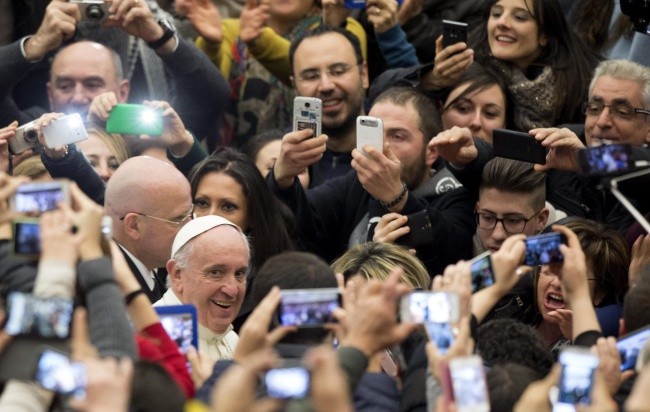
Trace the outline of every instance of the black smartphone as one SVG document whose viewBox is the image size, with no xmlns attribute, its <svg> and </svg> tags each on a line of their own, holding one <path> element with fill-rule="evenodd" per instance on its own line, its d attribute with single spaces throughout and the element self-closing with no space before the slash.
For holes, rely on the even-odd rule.
<svg viewBox="0 0 650 412">
<path fill-rule="evenodd" d="M 531 236 L 525 239 L 526 249 L 525 260 L 525 264 L 529 266 L 535 266 L 544 265 L 557 262 L 562 262 L 564 258 L 560 250 L 560 244 L 566 244 L 567 242 L 566 237 L 560 233 L 554 232 L 535 236 Z"/>
<path fill-rule="evenodd" d="M 265 375 L 265 383 L 268 396 L 272 398 L 281 399 L 301 399 L 307 397 L 310 387 L 310 373 L 304 366 L 294 366 L 288 367 L 270 369 Z"/>
<path fill-rule="evenodd" d="M 632 150 L 630 145 L 618 144 L 612 144 L 586 148 L 578 151 L 578 158 L 580 169 L 583 175 L 590 176 L 604 176 L 620 174 L 627 172 L 633 167 L 632 154 Z"/>
<path fill-rule="evenodd" d="M 11 292 L 7 299 L 7 320 L 4 327 L 6 333 L 13 336 L 20 335 L 34 336 L 49 339 L 63 339 L 68 338 L 73 310 L 73 303 L 71 299 L 52 297 L 44 298 L 19 292 Z"/>
<path fill-rule="evenodd" d="M 623 371 L 635 369 L 638 357 L 650 335 L 650 325 L 620 338 L 619 339 L 616 345 L 621 357 L 621 363 L 620 370 Z"/>
<path fill-rule="evenodd" d="M 40 242 L 40 228 L 38 219 L 27 218 L 25 219 L 19 219 L 12 221 L 12 252 L 16 255 L 37 259 L 39 256 L 41 251 Z"/>
<path fill-rule="evenodd" d="M 494 284 L 494 276 L 491 261 L 491 251 L 487 251 L 470 260 L 471 268 L 472 292 L 473 293 Z"/>
<path fill-rule="evenodd" d="M 445 48 L 451 45 L 462 42 L 467 42 L 467 31 L 468 27 L 467 23 L 460 22 L 449 20 L 443 20 L 443 38 L 442 42 L 443 48 Z"/>
<path fill-rule="evenodd" d="M 334 310 L 341 307 L 341 296 L 338 288 L 321 288 L 319 289 L 306 289 L 282 290 L 281 295 L 281 300 L 279 308 L 279 318 L 282 325 L 305 327 L 320 327 L 327 323 L 337 322 L 333 315 Z"/>
<path fill-rule="evenodd" d="M 407 216 L 408 220 L 407 224 L 410 229 L 409 233 L 397 239 L 397 243 L 403 245 L 410 247 L 416 247 L 433 242 L 433 237 L 432 224 L 427 210 L 423 210 L 421 211 Z"/>
<path fill-rule="evenodd" d="M 493 153 L 496 156 L 538 164 L 546 164 L 546 149 L 534 137 L 526 133 L 503 129 L 493 129 Z"/>
</svg>

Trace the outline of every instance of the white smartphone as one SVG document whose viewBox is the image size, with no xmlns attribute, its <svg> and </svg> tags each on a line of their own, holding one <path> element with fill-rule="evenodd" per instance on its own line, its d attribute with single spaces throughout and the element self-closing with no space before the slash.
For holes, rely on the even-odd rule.
<svg viewBox="0 0 650 412">
<path fill-rule="evenodd" d="M 438 292 L 416 291 L 403 297 L 400 302 L 400 318 L 402 322 L 425 323 L 452 323 L 457 322 L 460 318 L 460 299 L 458 294 L 449 292 Z"/>
<path fill-rule="evenodd" d="M 312 137 L 316 137 L 322 134 L 322 101 L 318 98 L 298 96 L 294 98 L 293 125 L 293 130 L 297 131 L 306 129 L 310 129 L 314 132 Z"/>
<path fill-rule="evenodd" d="M 553 412 L 576 412 L 575 404 L 587 405 L 591 403 L 591 394 L 594 382 L 595 373 L 599 363 L 598 357 L 585 348 L 571 347 L 561 351 L 559 358 L 562 370 L 558 387 L 558 392 L 557 400 L 553 407 Z"/>
<path fill-rule="evenodd" d="M 359 116 L 357 119 L 356 129 L 357 135 L 357 149 L 362 151 L 364 146 L 371 146 L 381 153 L 383 152 L 384 136 L 384 132 L 383 121 L 379 118 L 368 116 Z"/>
<path fill-rule="evenodd" d="M 490 412 L 490 407 L 488 389 L 485 376 L 483 362 L 480 356 L 474 354 L 474 356 L 454 358 L 449 362 L 449 371 L 457 412 Z"/>
<path fill-rule="evenodd" d="M 87 133 L 81 117 L 78 113 L 74 113 L 62 117 L 52 122 L 43 128 L 43 133 L 47 147 L 52 148 L 82 141 L 87 139 Z"/>
</svg>

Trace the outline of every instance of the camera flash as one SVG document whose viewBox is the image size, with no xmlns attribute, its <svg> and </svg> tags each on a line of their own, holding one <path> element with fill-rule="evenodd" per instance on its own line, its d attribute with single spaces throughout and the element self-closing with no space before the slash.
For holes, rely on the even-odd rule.
<svg viewBox="0 0 650 412">
<path fill-rule="evenodd" d="M 151 109 L 147 109 L 142 112 L 141 117 L 141 121 L 146 124 L 150 124 L 154 123 L 155 120 L 157 115 L 155 111 Z"/>
</svg>

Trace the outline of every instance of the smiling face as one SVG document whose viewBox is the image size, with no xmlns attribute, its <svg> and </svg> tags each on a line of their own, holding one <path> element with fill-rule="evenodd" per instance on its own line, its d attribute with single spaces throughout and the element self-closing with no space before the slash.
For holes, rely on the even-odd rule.
<svg viewBox="0 0 650 412">
<path fill-rule="evenodd" d="M 487 34 L 489 46 L 492 54 L 497 59 L 509 62 L 523 70 L 536 60 L 547 41 L 544 35 L 540 35 L 538 25 L 532 13 L 534 0 L 499 0 L 491 8 L 487 24 Z"/>
<path fill-rule="evenodd" d="M 585 122 L 585 138 L 589 146 L 596 146 L 606 143 L 627 143 L 637 147 L 646 143 L 650 143 L 650 115 L 636 114 L 630 119 L 623 119 L 619 117 L 611 116 L 609 108 L 604 108 L 600 115 L 586 115 Z M 617 78 L 605 75 L 597 78 L 590 93 L 589 101 L 596 101 L 608 105 L 615 103 L 625 103 L 634 108 L 646 108 L 643 97 L 641 84 L 633 80 Z"/>
<path fill-rule="evenodd" d="M 172 286 L 175 293 L 184 304 L 193 304 L 197 309 L 199 323 L 214 332 L 220 334 L 225 332 L 239 312 L 245 295 L 247 275 L 249 263 L 249 253 L 241 234 L 233 226 L 223 225 L 211 229 L 191 240 L 186 258 L 182 260 L 171 259 L 167 266 L 172 282 Z"/>
<path fill-rule="evenodd" d="M 343 35 L 334 32 L 304 39 L 297 48 L 294 55 L 293 68 L 293 78 L 296 94 L 300 96 L 320 98 L 323 102 L 322 111 L 322 120 L 323 132 L 328 134 L 330 138 L 336 138 L 340 130 L 344 130 L 355 125 L 356 117 L 363 114 L 363 101 L 365 97 L 365 89 L 369 86 L 367 70 L 365 63 L 358 65 L 353 46 Z M 308 75 L 320 72 L 320 76 Z"/>
<path fill-rule="evenodd" d="M 444 104 L 445 109 L 441 116 L 444 131 L 455 126 L 469 128 L 473 135 L 486 141 L 492 144 L 492 130 L 495 128 L 505 128 L 506 102 L 504 94 L 500 87 L 496 84 L 470 94 L 459 98 L 471 84 L 469 83 L 464 83 L 451 92 Z"/>
<path fill-rule="evenodd" d="M 196 193 L 193 200 L 195 207 L 195 213 L 197 217 L 209 215 L 215 215 L 223 217 L 229 220 L 238 226 L 245 233 L 248 229 L 248 201 L 244 193 L 241 185 L 232 177 L 227 174 L 219 172 L 211 172 L 202 177 L 197 187 Z"/>
</svg>

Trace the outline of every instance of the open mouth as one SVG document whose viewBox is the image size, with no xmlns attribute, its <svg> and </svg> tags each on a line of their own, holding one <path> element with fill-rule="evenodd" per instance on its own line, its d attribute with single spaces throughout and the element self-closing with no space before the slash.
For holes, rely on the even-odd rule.
<svg viewBox="0 0 650 412">
<path fill-rule="evenodd" d="M 497 41 L 505 43 L 515 43 L 516 41 L 516 39 L 512 37 L 504 35 L 497 35 L 496 38 Z"/>
<path fill-rule="evenodd" d="M 546 307 L 550 309 L 563 309 L 567 306 L 565 301 L 564 300 L 562 295 L 553 293 L 549 293 L 545 296 L 545 300 L 544 302 Z"/>
<path fill-rule="evenodd" d="M 224 309 L 228 309 L 232 307 L 233 305 L 233 303 L 226 302 L 214 300 L 211 300 L 212 303 L 219 307 Z"/>
</svg>

